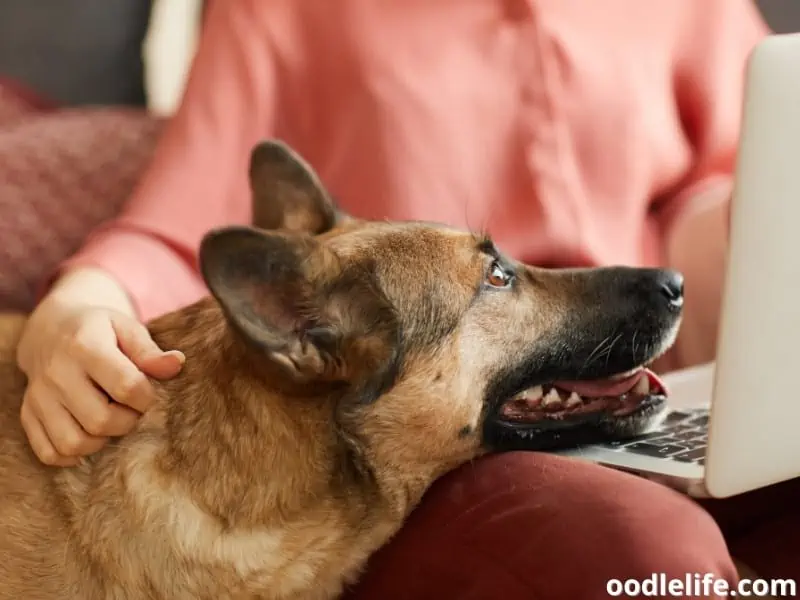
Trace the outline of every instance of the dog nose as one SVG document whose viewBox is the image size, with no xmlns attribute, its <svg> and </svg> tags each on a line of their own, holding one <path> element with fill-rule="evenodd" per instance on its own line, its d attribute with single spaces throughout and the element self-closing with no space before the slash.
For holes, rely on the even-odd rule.
<svg viewBox="0 0 800 600">
<path fill-rule="evenodd" d="M 658 283 L 662 296 L 666 299 L 670 306 L 677 309 L 682 307 L 684 300 L 684 279 L 682 274 L 678 272 L 670 270 L 663 270 L 660 274 Z"/>
</svg>

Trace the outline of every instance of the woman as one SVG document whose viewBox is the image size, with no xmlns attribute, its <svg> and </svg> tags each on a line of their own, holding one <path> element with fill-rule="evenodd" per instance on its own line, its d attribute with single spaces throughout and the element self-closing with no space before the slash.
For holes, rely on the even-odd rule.
<svg viewBox="0 0 800 600">
<path fill-rule="evenodd" d="M 285 2 L 278 0 L 212 1 L 184 101 L 160 142 L 151 165 L 121 217 L 101 228 L 63 268 L 30 320 L 19 350 L 19 363 L 30 379 L 20 418 L 35 451 L 45 463 L 68 465 L 130 429 L 151 400 L 142 373 L 167 379 L 180 371 L 182 356 L 156 346 L 139 322 L 198 299 L 206 291 L 196 269 L 197 242 L 210 227 L 250 220 L 246 170 L 250 147 L 264 137 L 281 137 L 309 159 L 348 212 L 365 218 L 420 218 L 489 229 L 508 253 L 537 265 L 667 264 L 685 271 L 688 291 L 685 331 L 670 361 L 673 367 L 711 358 L 745 60 L 766 30 L 750 0 L 629 0 L 393 2 Z M 603 468 L 535 454 L 512 454 L 484 459 L 450 474 L 436 483 L 401 533 L 372 562 L 352 598 L 603 598 L 608 580 L 709 572 L 732 583 L 738 578 L 719 527 L 704 509 L 666 488 Z M 117 401 L 107 419 L 96 418 L 106 401 L 97 385 Z"/>
</svg>

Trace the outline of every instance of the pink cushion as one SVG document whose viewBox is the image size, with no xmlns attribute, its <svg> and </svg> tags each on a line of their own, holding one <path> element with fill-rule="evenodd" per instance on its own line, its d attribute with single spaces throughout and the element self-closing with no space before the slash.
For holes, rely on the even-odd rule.
<svg viewBox="0 0 800 600">
<path fill-rule="evenodd" d="M 23 85 L 13 81 L 0 78 L 0 127 L 6 127 L 21 120 L 47 110 L 51 110 L 55 108 L 51 103 Z"/>
<path fill-rule="evenodd" d="M 63 260 L 78 249 L 87 235 L 102 222 L 116 215 L 131 192 L 152 151 L 161 127 L 161 122 L 142 111 L 116 108 L 47 109 L 0 83 L 0 249 L 0 310 L 29 310 L 34 305 L 36 289 Z"/>
</svg>

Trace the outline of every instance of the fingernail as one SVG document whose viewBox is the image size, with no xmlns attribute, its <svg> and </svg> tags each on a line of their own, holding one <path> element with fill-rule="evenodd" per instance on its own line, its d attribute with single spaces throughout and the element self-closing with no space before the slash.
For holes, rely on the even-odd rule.
<svg viewBox="0 0 800 600">
<path fill-rule="evenodd" d="M 175 356 L 179 361 L 182 364 L 184 364 L 186 359 L 184 354 L 180 351 L 176 350 L 171 350 L 166 352 L 167 355 Z"/>
</svg>

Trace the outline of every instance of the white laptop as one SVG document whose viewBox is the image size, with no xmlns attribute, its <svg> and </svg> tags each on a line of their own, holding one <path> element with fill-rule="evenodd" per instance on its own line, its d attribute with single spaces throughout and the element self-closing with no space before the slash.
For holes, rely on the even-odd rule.
<svg viewBox="0 0 800 600">
<path fill-rule="evenodd" d="M 731 234 L 716 363 L 667 376 L 671 411 L 659 428 L 628 442 L 581 447 L 561 453 L 632 471 L 664 482 L 696 497 L 727 497 L 800 476 L 800 238 L 800 34 L 769 36 L 753 52 L 748 63 L 742 126 L 732 210 Z"/>
</svg>

